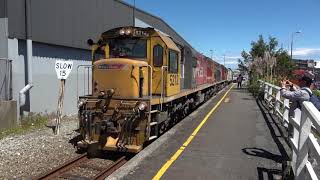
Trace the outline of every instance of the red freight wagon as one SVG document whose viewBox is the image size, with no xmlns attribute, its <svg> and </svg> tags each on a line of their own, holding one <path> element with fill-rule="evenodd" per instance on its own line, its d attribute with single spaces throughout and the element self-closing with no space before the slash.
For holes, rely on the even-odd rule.
<svg viewBox="0 0 320 180">
<path fill-rule="evenodd" d="M 225 66 L 224 68 L 224 80 L 227 80 L 228 78 L 228 70 Z"/>
<path fill-rule="evenodd" d="M 197 58 L 196 75 L 196 83 L 197 87 L 199 85 L 205 84 L 207 79 L 207 64 L 205 58 L 202 54 L 198 53 L 197 52 L 196 58 Z"/>
<path fill-rule="evenodd" d="M 214 65 L 213 62 L 210 58 L 206 58 L 207 64 L 207 83 L 211 83 L 211 85 L 214 81 L 213 68 Z"/>
<path fill-rule="evenodd" d="M 223 66 L 221 66 L 221 75 L 222 79 L 220 80 L 226 80 L 226 74 L 225 67 Z"/>
</svg>

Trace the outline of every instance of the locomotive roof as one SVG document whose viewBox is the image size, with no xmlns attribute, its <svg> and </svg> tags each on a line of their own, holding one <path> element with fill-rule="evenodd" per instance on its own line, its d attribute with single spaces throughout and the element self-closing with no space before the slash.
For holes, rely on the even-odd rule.
<svg viewBox="0 0 320 180">
<path fill-rule="evenodd" d="M 169 36 L 165 36 L 165 35 L 159 32 L 157 32 L 161 39 L 164 41 L 168 48 L 169 48 L 178 52 L 180 52 L 180 49 L 178 47 Z"/>
<path fill-rule="evenodd" d="M 146 33 L 138 33 L 140 34 L 136 37 L 149 37 L 154 34 L 158 35 L 164 42 L 167 46 L 169 48 L 178 52 L 180 52 L 180 50 L 177 45 L 172 39 L 171 37 L 166 35 L 159 31 L 155 30 L 156 29 L 149 27 L 145 28 L 139 27 L 128 26 L 124 27 L 120 27 L 109 30 L 101 34 L 101 38 L 103 39 L 108 38 L 112 38 L 119 37 L 119 31 L 122 29 L 128 29 L 142 31 Z"/>
</svg>

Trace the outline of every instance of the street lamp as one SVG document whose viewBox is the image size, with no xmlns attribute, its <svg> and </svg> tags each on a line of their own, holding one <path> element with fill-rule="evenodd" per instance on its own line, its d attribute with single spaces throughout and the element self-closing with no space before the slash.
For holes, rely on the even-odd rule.
<svg viewBox="0 0 320 180">
<path fill-rule="evenodd" d="M 292 54 L 293 46 L 293 42 L 294 34 L 298 34 L 302 32 L 300 29 L 299 31 L 293 32 L 291 35 L 291 51 L 290 56 L 292 61 L 293 60 L 292 57 L 293 59 Z"/>
<path fill-rule="evenodd" d="M 214 50 L 210 49 L 211 56 L 211 60 L 214 60 L 212 59 L 213 57 L 213 51 Z"/>
</svg>

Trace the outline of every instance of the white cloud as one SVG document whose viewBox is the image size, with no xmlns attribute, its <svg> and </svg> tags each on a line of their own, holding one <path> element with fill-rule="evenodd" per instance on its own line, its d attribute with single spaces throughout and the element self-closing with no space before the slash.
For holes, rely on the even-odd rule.
<svg viewBox="0 0 320 180">
<path fill-rule="evenodd" d="M 319 55 L 320 57 L 320 48 L 298 48 L 292 51 L 294 52 L 292 54 L 295 56 L 308 56 Z"/>
<path fill-rule="evenodd" d="M 234 65 L 234 64 L 238 64 L 238 61 L 226 61 L 225 64 Z"/>
<path fill-rule="evenodd" d="M 240 56 L 227 56 L 224 58 L 229 59 L 242 59 L 242 57 Z"/>
</svg>

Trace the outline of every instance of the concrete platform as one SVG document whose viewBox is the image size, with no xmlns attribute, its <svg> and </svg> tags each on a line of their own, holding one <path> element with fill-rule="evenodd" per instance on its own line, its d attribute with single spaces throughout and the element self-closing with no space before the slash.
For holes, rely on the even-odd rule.
<svg viewBox="0 0 320 180">
<path fill-rule="evenodd" d="M 258 102 L 244 89 L 232 89 L 220 105 L 211 115 L 189 144 L 185 147 L 183 152 L 173 162 L 164 172 L 161 178 L 170 180 L 183 179 L 256 179 L 274 179 L 281 175 L 282 167 L 281 169 L 282 162 L 288 160 L 288 155 L 286 151 L 286 144 L 281 135 L 280 126 L 268 113 L 259 102 Z M 182 121 L 171 134 L 169 138 L 133 168 L 130 169 L 126 176 L 121 178 L 130 180 L 137 179 L 152 179 L 166 162 L 170 159 L 188 138 L 208 113 L 217 103 L 225 93 L 224 91 L 212 100 L 205 106 Z"/>
</svg>

